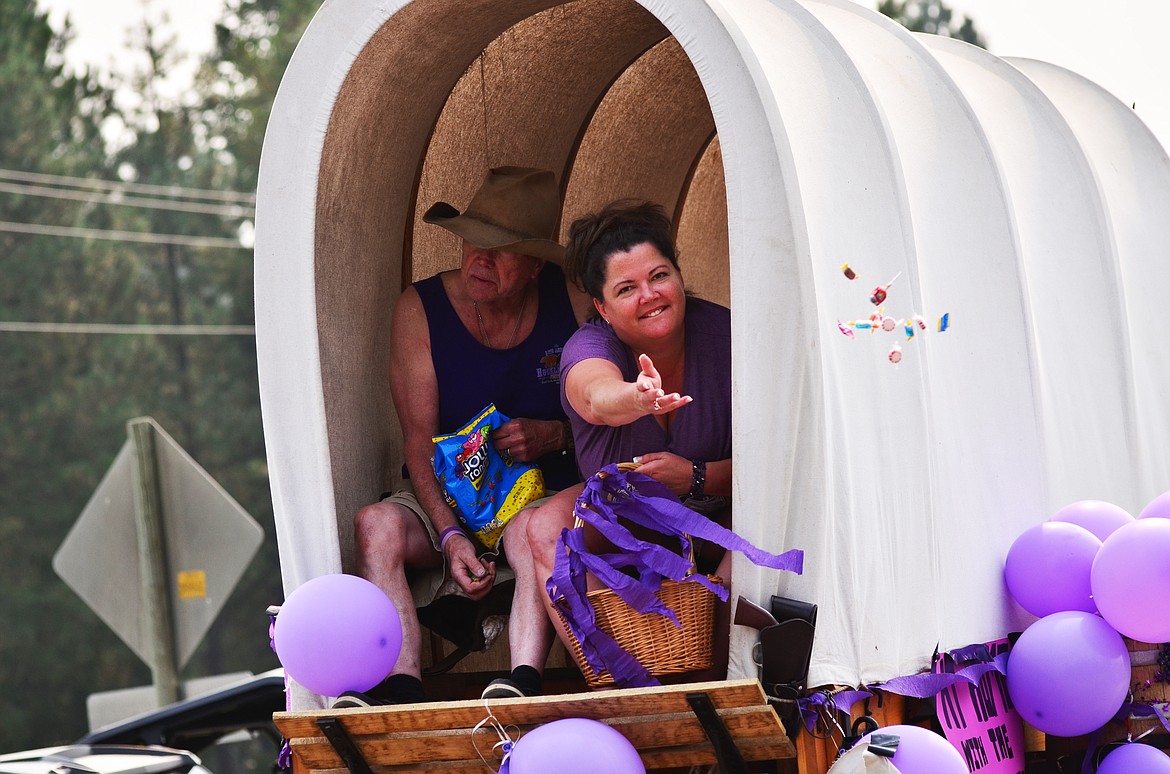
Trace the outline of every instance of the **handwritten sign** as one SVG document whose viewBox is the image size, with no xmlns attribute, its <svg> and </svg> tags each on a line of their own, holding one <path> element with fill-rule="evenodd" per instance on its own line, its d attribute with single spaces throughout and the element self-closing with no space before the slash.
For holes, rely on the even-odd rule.
<svg viewBox="0 0 1170 774">
<path fill-rule="evenodd" d="M 946 688 L 936 696 L 937 713 L 946 737 L 963 756 L 969 770 L 983 774 L 1023 774 L 1025 759 L 1023 724 L 1008 695 L 1005 676 L 998 671 L 990 670 L 982 676 L 978 684 L 960 681 Z M 950 654 L 945 654 L 936 661 L 934 671 L 953 673 L 962 669 L 968 664 L 956 664 Z M 986 644 L 993 656 L 1007 651 L 1010 647 L 1006 639 Z"/>
</svg>

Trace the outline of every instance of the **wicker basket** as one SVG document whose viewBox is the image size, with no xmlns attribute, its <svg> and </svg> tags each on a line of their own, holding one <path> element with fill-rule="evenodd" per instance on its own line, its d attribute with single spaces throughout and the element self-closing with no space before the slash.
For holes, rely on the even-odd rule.
<svg viewBox="0 0 1170 774">
<path fill-rule="evenodd" d="M 677 628 L 670 619 L 654 613 L 640 614 L 630 607 L 611 589 L 598 589 L 585 596 L 593 608 L 597 628 L 609 635 L 625 650 L 637 659 L 655 677 L 709 669 L 713 662 L 712 650 L 714 629 L 715 595 L 699 583 L 664 580 L 657 596 L 667 608 L 673 610 L 682 626 Z M 564 621 L 564 597 L 556 599 L 556 606 L 561 625 L 570 644 L 570 650 L 589 687 L 613 686 L 614 679 L 607 669 L 597 673 L 586 660 L 580 644 Z M 620 463 L 619 470 L 628 471 L 638 467 L 631 463 Z M 717 576 L 709 575 L 711 582 L 722 584 L 723 580 Z M 577 528 L 583 525 L 579 516 L 574 523 Z"/>
</svg>

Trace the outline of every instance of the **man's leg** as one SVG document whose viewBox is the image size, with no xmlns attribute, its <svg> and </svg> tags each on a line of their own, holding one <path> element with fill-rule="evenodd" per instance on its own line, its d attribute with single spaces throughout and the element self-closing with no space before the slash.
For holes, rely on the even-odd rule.
<svg viewBox="0 0 1170 774">
<path fill-rule="evenodd" d="M 363 507 L 355 518 L 355 549 L 358 574 L 380 587 L 392 601 L 399 615 L 403 634 L 401 652 L 390 674 L 404 674 L 421 680 L 421 633 L 417 613 L 406 576 L 406 567 L 422 569 L 442 567 L 443 557 L 434 547 L 430 534 L 418 515 L 405 506 L 392 502 L 384 501 Z"/>
<path fill-rule="evenodd" d="M 502 698 L 512 696 L 529 696 L 542 694 L 542 675 L 553 640 L 553 628 L 541 600 L 545 595 L 543 578 L 538 580 L 531 549 L 528 542 L 527 530 L 530 519 L 539 517 L 540 507 L 531 507 L 522 510 L 509 521 L 503 535 L 504 552 L 515 575 L 515 585 L 508 625 L 512 672 L 509 678 L 493 681 L 484 691 L 483 698 Z"/>
<path fill-rule="evenodd" d="M 570 652 L 572 647 L 571 641 L 559 622 L 559 616 L 553 603 L 546 592 L 546 583 L 552 573 L 556 557 L 557 541 L 563 529 L 574 527 L 573 506 L 583 489 L 583 485 L 577 485 L 561 491 L 543 503 L 527 520 L 526 536 L 530 554 L 533 559 L 534 571 L 540 602 L 550 623 L 557 622 L 553 630 Z M 589 580 L 594 580 L 591 574 Z"/>
</svg>

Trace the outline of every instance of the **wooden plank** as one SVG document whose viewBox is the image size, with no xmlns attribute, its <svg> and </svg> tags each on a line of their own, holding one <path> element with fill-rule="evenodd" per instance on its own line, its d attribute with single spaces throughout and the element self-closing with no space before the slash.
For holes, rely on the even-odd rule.
<svg viewBox="0 0 1170 774">
<path fill-rule="evenodd" d="M 684 696 L 689 692 L 703 692 L 708 694 L 717 709 L 767 703 L 762 688 L 756 680 L 736 680 L 631 689 L 614 689 L 577 694 L 566 694 L 527 698 L 493 700 L 489 703 L 493 712 L 503 724 L 532 725 L 569 717 L 598 719 L 635 715 L 690 712 Z M 451 702 L 275 713 L 274 721 L 286 739 L 319 735 L 316 720 L 322 717 L 338 717 L 350 735 L 471 728 L 485 718 L 485 702 L 478 700 Z"/>
<path fill-rule="evenodd" d="M 274 719 L 303 767 L 316 774 L 345 768 L 343 762 L 315 723 L 320 718 L 338 718 L 365 760 L 378 772 L 491 771 L 484 763 L 485 758 L 498 767 L 492 748 L 500 739 L 489 726 L 473 731 L 491 713 L 514 740 L 541 724 L 564 718 L 582 717 L 595 719 L 615 727 L 634 745 L 650 769 L 715 763 L 714 749 L 686 700 L 687 693 L 706 692 L 745 760 L 777 760 L 795 757 L 797 753 L 757 680 L 742 680 L 601 691 L 589 693 L 491 701 L 468 701 L 274 714 Z"/>
<path fill-rule="evenodd" d="M 396 733 L 353 737 L 354 742 L 365 760 L 372 765 L 478 760 L 480 755 L 488 755 L 499 737 L 489 728 L 482 728 L 474 734 L 468 729 Z M 602 721 L 618 730 L 640 751 L 656 748 L 698 746 L 711 749 L 704 730 L 694 715 L 679 713 Z M 779 750 L 781 757 L 795 757 L 795 751 L 771 707 L 761 706 L 716 711 L 739 748 L 768 743 Z M 293 744 L 294 753 L 313 771 L 341 766 L 341 759 L 324 737 L 296 739 Z M 532 727 L 509 729 L 513 739 L 518 739 Z"/>
<path fill-rule="evenodd" d="M 696 691 L 708 693 L 717 709 L 765 703 L 766 699 L 758 682 L 753 680 L 711 682 L 633 689 L 615 689 L 585 693 L 496 700 L 489 702 L 492 710 L 503 723 L 534 724 L 569 717 L 589 717 L 594 718 L 690 711 L 685 699 L 685 693 Z M 316 719 L 323 717 L 339 717 L 349 734 L 369 734 L 419 730 L 470 728 L 485 717 L 485 704 L 481 699 L 451 702 L 275 713 L 273 719 L 286 738 L 317 735 Z"/>
</svg>

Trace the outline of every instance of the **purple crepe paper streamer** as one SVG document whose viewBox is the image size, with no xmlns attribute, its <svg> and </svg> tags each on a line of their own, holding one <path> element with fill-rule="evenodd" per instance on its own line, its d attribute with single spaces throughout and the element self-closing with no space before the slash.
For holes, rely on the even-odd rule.
<svg viewBox="0 0 1170 774">
<path fill-rule="evenodd" d="M 853 705 L 858 701 L 875 696 L 872 692 L 865 690 L 850 690 L 835 693 L 831 695 L 824 691 L 819 691 L 807 697 L 797 699 L 797 704 L 803 719 L 806 728 L 810 733 L 814 732 L 816 722 L 818 718 L 818 708 L 826 704 L 831 704 L 836 712 L 849 716 Z"/>
<path fill-rule="evenodd" d="M 977 684 L 987 672 L 996 671 L 1006 675 L 1007 653 L 1001 653 L 989 661 L 968 666 L 951 673 L 926 673 L 897 677 L 883 683 L 875 684 L 875 688 L 915 698 L 928 698 L 955 684 L 962 682 Z"/>
<path fill-rule="evenodd" d="M 950 651 L 950 655 L 957 661 L 971 664 L 954 672 L 916 674 L 898 677 L 870 686 L 875 690 L 880 690 L 920 699 L 934 696 L 946 688 L 961 682 L 977 684 L 987 672 L 996 671 L 1006 675 L 1008 652 L 991 657 L 991 650 L 984 645 L 974 645 Z M 823 691 L 798 700 L 804 722 L 809 731 L 813 730 L 817 717 L 817 707 L 831 701 L 837 711 L 849 716 L 855 702 L 874 695 L 871 691 L 865 690 L 839 691 L 830 697 Z M 1163 725 L 1170 731 L 1170 722 L 1151 705 L 1128 705 L 1135 710 L 1135 714 L 1157 714 Z"/>
<path fill-rule="evenodd" d="M 291 745 L 289 741 L 282 737 L 280 747 L 277 758 L 277 768 L 283 771 L 291 770 L 293 765 L 292 758 Z M 275 626 L 277 613 L 269 613 L 269 626 L 268 630 L 270 647 L 274 652 L 276 651 L 275 640 Z M 288 689 L 288 678 L 286 673 L 285 678 L 286 711 L 291 709 L 291 699 Z"/>
<path fill-rule="evenodd" d="M 615 640 L 596 626 L 594 612 L 586 597 L 584 566 L 580 549 L 584 548 L 583 529 L 565 529 L 558 540 L 556 558 L 551 576 L 546 585 L 550 598 L 556 599 L 558 591 L 563 596 L 568 608 L 563 617 L 567 626 L 580 645 L 587 662 L 596 674 L 608 669 L 616 684 L 631 687 L 642 687 L 660 684 L 640 662 L 617 644 Z"/>
<path fill-rule="evenodd" d="M 780 556 L 764 552 L 732 532 L 683 506 L 667 488 L 644 474 L 621 472 L 615 464 L 602 469 L 603 475 L 591 477 L 574 507 L 575 514 L 622 551 L 595 556 L 586 550 L 582 529 L 564 530 L 558 542 L 553 574 L 546 586 L 551 598 L 564 593 L 568 607 L 565 617 L 567 625 L 580 644 L 587 663 L 598 673 L 607 667 L 618 685 L 635 686 L 658 684 L 645 668 L 608 636 L 597 630 L 592 609 L 586 600 L 582 574 L 586 570 L 594 574 L 637 612 L 661 614 L 681 626 L 674 612 L 665 606 L 656 596 L 663 579 L 698 582 L 726 602 L 728 590 L 701 574 L 691 574 L 693 563 L 679 554 L 690 555 L 690 534 L 716 543 L 729 550 L 738 550 L 756 564 L 801 573 L 804 553 L 796 549 Z M 681 552 L 677 554 L 665 546 L 639 539 L 617 521 L 619 517 L 679 540 Z M 635 568 L 637 580 L 620 571 L 624 568 Z M 615 662 L 616 650 L 624 655 Z"/>
<path fill-rule="evenodd" d="M 777 555 L 761 550 L 732 531 L 687 508 L 662 483 L 635 471 L 624 472 L 618 470 L 617 465 L 609 465 L 599 471 L 607 475 L 591 477 L 580 498 L 596 509 L 603 508 L 631 521 L 669 535 L 698 537 L 715 543 L 726 549 L 740 552 L 756 565 L 801 574 L 803 566 L 803 551 L 796 549 Z M 639 500 L 653 499 L 657 508 L 639 508 Z M 604 494 L 612 495 L 614 499 L 608 502 Z"/>
</svg>

